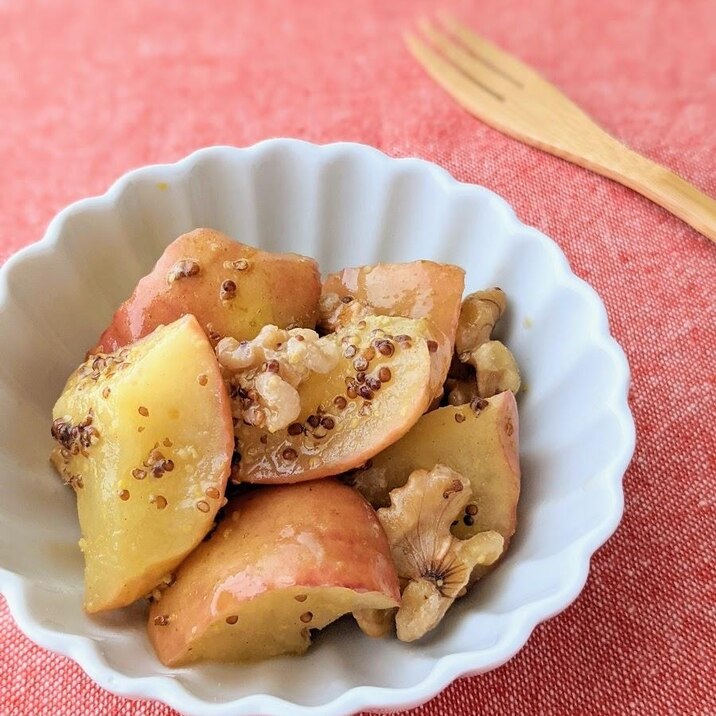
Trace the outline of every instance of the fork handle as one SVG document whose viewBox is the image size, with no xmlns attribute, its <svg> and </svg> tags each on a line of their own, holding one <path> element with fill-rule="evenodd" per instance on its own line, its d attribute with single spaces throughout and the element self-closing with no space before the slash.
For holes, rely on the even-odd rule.
<svg viewBox="0 0 716 716">
<path fill-rule="evenodd" d="M 632 150 L 611 137 L 612 141 L 595 152 L 595 156 L 585 159 L 587 167 L 636 191 L 666 209 L 716 244 L 716 201 L 670 170 Z"/>
</svg>

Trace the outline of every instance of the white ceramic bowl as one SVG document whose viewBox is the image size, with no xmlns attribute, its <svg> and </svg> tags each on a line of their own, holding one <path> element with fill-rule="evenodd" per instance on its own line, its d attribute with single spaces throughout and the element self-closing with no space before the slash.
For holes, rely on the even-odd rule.
<svg viewBox="0 0 716 716">
<path fill-rule="evenodd" d="M 392 160 L 374 149 L 354 144 L 319 146 L 293 140 L 271 140 L 246 149 L 219 147 L 202 150 L 175 164 L 144 167 L 121 178 L 105 195 L 74 203 L 52 221 L 43 240 L 12 257 L 2 269 L 0 288 L 0 413 L 3 428 L 0 434 L 0 587 L 20 628 L 38 644 L 74 658 L 98 684 L 120 695 L 158 699 L 185 713 L 206 716 L 245 714 L 341 714 L 361 709 L 411 706 L 428 699 L 460 675 L 486 671 L 506 662 L 523 646 L 535 626 L 572 603 L 586 580 L 591 555 L 614 532 L 623 510 L 622 477 L 634 448 L 634 426 L 627 402 L 629 375 L 624 355 L 609 333 L 605 311 L 595 291 L 571 273 L 565 257 L 551 239 L 519 222 L 505 201 L 484 188 L 458 183 L 439 167 L 416 159 Z M 142 605 L 93 619 L 81 610 L 82 567 L 73 494 L 63 487 L 48 465 L 50 410 L 66 378 L 107 323 L 113 311 L 175 236 L 201 225 L 216 228 L 240 240 L 266 249 L 295 251 L 318 258 L 324 273 L 344 266 L 425 258 L 458 264 L 467 269 L 467 290 L 496 285 L 504 287 L 512 305 L 500 331 L 521 365 L 528 390 L 520 398 L 523 485 L 517 534 L 501 567 L 454 607 L 433 635 L 413 645 L 364 637 L 351 622 L 332 625 L 305 657 L 279 659 L 253 665 L 202 665 L 171 671 L 158 663 L 145 636 Z"/>
</svg>

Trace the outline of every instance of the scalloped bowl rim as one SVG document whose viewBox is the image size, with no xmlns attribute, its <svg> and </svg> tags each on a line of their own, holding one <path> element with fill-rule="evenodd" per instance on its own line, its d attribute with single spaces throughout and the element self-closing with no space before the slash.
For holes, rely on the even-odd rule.
<svg viewBox="0 0 716 716">
<path fill-rule="evenodd" d="M 549 256 L 557 279 L 584 297 L 595 317 L 597 331 L 590 337 L 612 361 L 615 394 L 621 399 L 611 404 L 612 417 L 620 423 L 621 441 L 601 479 L 610 490 L 613 510 L 600 524 L 570 544 L 563 552 L 569 563 L 561 588 L 513 611 L 512 629 L 491 649 L 445 655 L 437 659 L 425 678 L 410 687 L 357 686 L 349 689 L 331 701 L 315 706 L 300 705 L 266 693 L 252 694 L 230 702 L 212 703 L 192 694 L 175 679 L 165 675 L 130 677 L 118 673 L 104 659 L 97 644 L 88 637 L 57 632 L 36 622 L 27 610 L 29 581 L 0 567 L 0 589 L 19 628 L 36 644 L 71 658 L 100 686 L 113 693 L 126 697 L 159 700 L 180 711 L 211 716 L 258 713 L 304 714 L 344 714 L 366 709 L 406 708 L 427 701 L 461 676 L 488 671 L 505 663 L 521 649 L 537 625 L 562 611 L 577 598 L 587 579 L 591 556 L 614 534 L 623 513 L 622 479 L 633 454 L 636 439 L 634 422 L 628 403 L 630 372 L 624 352 L 610 333 L 606 311 L 596 291 L 572 272 L 566 257 L 557 244 L 543 233 L 521 222 L 505 200 L 485 187 L 459 182 L 444 169 L 428 161 L 416 158 L 393 158 L 370 146 L 349 142 L 339 142 L 319 145 L 301 140 L 278 138 L 265 140 L 249 147 L 213 146 L 201 149 L 174 163 L 148 165 L 129 171 L 116 180 L 104 194 L 79 200 L 67 206 L 52 219 L 42 239 L 10 256 L 0 269 L 0 309 L 9 295 L 7 275 L 36 256 L 53 252 L 59 245 L 66 219 L 85 210 L 115 205 L 134 180 L 159 171 L 176 174 L 190 171 L 205 158 L 226 152 L 259 153 L 267 149 L 280 150 L 282 146 L 336 154 L 371 153 L 382 162 L 396 162 L 428 174 L 446 190 L 461 189 L 479 193 L 515 228 L 534 239 Z"/>
</svg>

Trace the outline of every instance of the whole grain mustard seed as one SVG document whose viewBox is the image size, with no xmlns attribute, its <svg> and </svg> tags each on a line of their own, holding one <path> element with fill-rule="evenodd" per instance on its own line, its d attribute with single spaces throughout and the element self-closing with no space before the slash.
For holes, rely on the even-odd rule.
<svg viewBox="0 0 716 716">
<path fill-rule="evenodd" d="M 461 423 L 465 421 L 465 417 L 464 415 L 460 413 L 455 413 L 454 418 L 457 423 Z"/>
<path fill-rule="evenodd" d="M 282 452 L 282 456 L 284 460 L 288 461 L 295 460 L 298 456 L 298 455 L 295 449 L 291 447 L 286 447 Z"/>
<path fill-rule="evenodd" d="M 200 374 L 197 378 L 198 383 L 202 386 L 203 386 L 207 385 L 208 381 L 208 376 L 205 374 Z"/>
<path fill-rule="evenodd" d="M 366 384 L 371 390 L 376 391 L 380 389 L 382 384 L 380 380 L 373 376 L 368 376 L 365 381 Z"/>
<path fill-rule="evenodd" d="M 226 621 L 227 624 L 232 625 L 236 624 L 238 621 L 238 616 L 236 615 L 232 615 L 227 617 L 225 621 Z"/>
<path fill-rule="evenodd" d="M 341 395 L 334 397 L 333 402 L 334 406 L 338 409 L 341 410 L 345 409 L 347 405 L 347 401 L 345 397 Z"/>
<path fill-rule="evenodd" d="M 219 499 L 220 497 L 220 493 L 218 489 L 214 487 L 210 487 L 205 490 L 205 492 L 206 496 L 212 499 Z"/>
<path fill-rule="evenodd" d="M 149 416 L 149 412 L 147 408 L 141 405 L 138 409 L 138 413 L 142 416 L 144 417 L 148 417 Z"/>
<path fill-rule="evenodd" d="M 167 505 L 167 501 L 165 497 L 161 495 L 155 496 L 150 496 L 150 503 L 153 503 L 160 510 L 164 509 Z"/>
<path fill-rule="evenodd" d="M 176 262 L 170 270 L 167 276 L 167 282 L 171 284 L 180 279 L 187 278 L 199 274 L 200 270 L 199 262 L 194 259 L 187 258 Z"/>
<path fill-rule="evenodd" d="M 303 427 L 299 422 L 295 422 L 288 425 L 287 431 L 289 435 L 294 436 L 300 435 L 303 431 Z"/>
<path fill-rule="evenodd" d="M 249 263 L 246 259 L 242 258 L 237 260 L 231 261 L 224 261 L 222 266 L 226 269 L 231 269 L 241 271 L 246 271 L 249 267 Z"/>
<path fill-rule="evenodd" d="M 133 478 L 137 479 L 138 480 L 142 480 L 146 478 L 146 474 L 147 474 L 145 470 L 141 468 L 134 468 L 131 473 Z"/>
<path fill-rule="evenodd" d="M 209 503 L 204 500 L 199 500 L 196 504 L 197 509 L 201 512 L 205 513 L 209 512 L 210 508 L 210 507 Z"/>
<path fill-rule="evenodd" d="M 306 623 L 308 623 L 312 621 L 313 617 L 313 613 L 309 611 L 302 613 L 300 617 L 301 622 Z"/>
<path fill-rule="evenodd" d="M 472 503 L 466 506 L 465 510 L 468 515 L 475 516 L 478 512 L 478 507 L 476 504 Z"/>
<path fill-rule="evenodd" d="M 378 339 L 374 343 L 379 353 L 384 356 L 389 357 L 394 354 L 394 347 L 393 343 L 389 340 L 385 339 Z"/>
<path fill-rule="evenodd" d="M 383 383 L 389 382 L 392 378 L 392 374 L 390 370 L 387 366 L 382 366 L 379 370 L 378 375 L 378 379 Z"/>
<path fill-rule="evenodd" d="M 170 620 L 170 615 L 159 615 L 154 618 L 153 623 L 157 626 L 165 626 L 169 624 Z"/>
<path fill-rule="evenodd" d="M 307 595 L 305 594 L 299 594 L 294 597 L 295 600 L 299 602 L 305 602 L 307 598 Z"/>
<path fill-rule="evenodd" d="M 123 501 L 125 501 L 129 500 L 130 496 L 129 490 L 123 489 L 117 494 L 119 494 L 119 498 Z"/>
<path fill-rule="evenodd" d="M 432 340 L 428 340 L 427 342 L 427 346 L 430 353 L 434 353 L 436 352 L 438 348 L 438 344 L 436 341 Z"/>
<path fill-rule="evenodd" d="M 231 279 L 227 279 L 222 282 L 220 290 L 220 296 L 221 300 L 230 300 L 235 298 L 237 290 L 237 286 L 235 282 Z"/>
</svg>

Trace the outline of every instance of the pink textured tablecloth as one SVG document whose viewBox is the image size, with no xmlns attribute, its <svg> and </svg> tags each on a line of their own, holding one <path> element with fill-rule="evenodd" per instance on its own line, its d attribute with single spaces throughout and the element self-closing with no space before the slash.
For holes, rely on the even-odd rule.
<svg viewBox="0 0 716 716">
<path fill-rule="evenodd" d="M 620 530 L 594 558 L 587 587 L 572 608 L 538 628 L 516 659 L 488 675 L 459 680 L 416 714 L 716 714 L 716 427 L 716 248 L 676 219 L 629 190 L 504 137 L 461 112 L 416 66 L 401 46 L 400 31 L 432 5 L 412 2 L 159 2 L 48 2 L 0 0 L 0 258 L 41 237 L 49 218 L 70 201 L 102 191 L 125 170 L 144 163 L 174 161 L 198 147 L 219 143 L 245 145 L 270 136 L 295 136 L 315 141 L 352 140 L 368 143 L 396 156 L 416 155 L 440 163 L 461 180 L 480 183 L 502 194 L 523 218 L 559 242 L 576 272 L 595 287 L 607 305 L 613 332 L 627 352 L 633 371 L 632 405 L 638 426 L 637 452 L 625 479 L 626 513 Z M 646 2 L 554 0 L 456 0 L 448 4 L 481 31 L 541 70 L 613 133 L 716 196 L 716 2 L 709 0 Z M 99 714 L 171 714 L 160 704 L 122 700 L 98 689 L 72 661 L 35 647 L 19 632 L 0 599 L 0 714 L 5 716 Z"/>
</svg>

